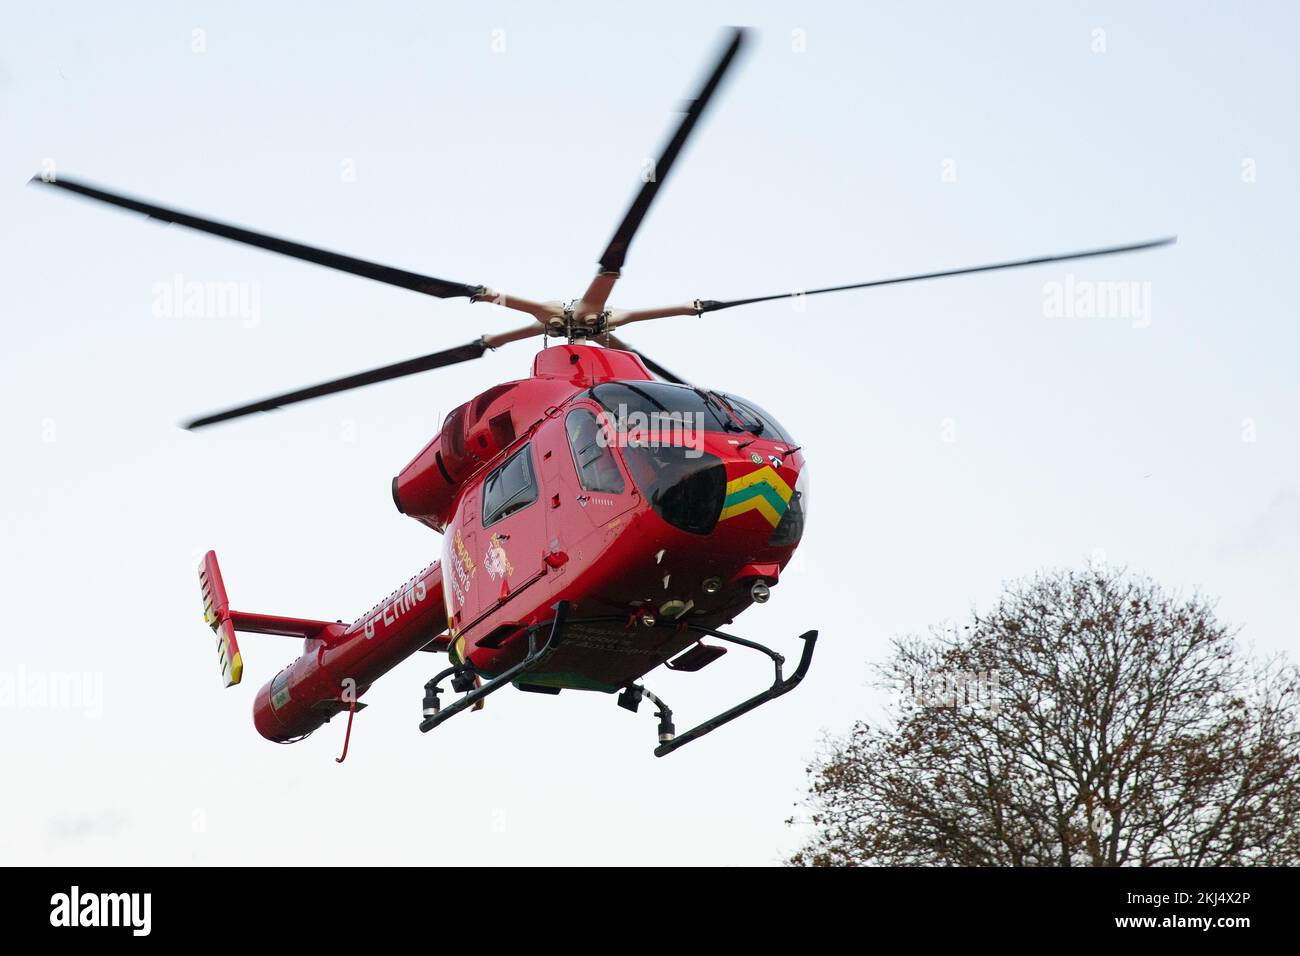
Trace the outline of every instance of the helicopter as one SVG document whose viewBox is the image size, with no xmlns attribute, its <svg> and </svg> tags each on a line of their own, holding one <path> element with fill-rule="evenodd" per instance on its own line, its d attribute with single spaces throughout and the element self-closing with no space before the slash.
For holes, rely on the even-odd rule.
<svg viewBox="0 0 1300 956">
<path fill-rule="evenodd" d="M 808 510 L 808 473 L 803 448 L 770 413 L 746 398 L 690 384 L 617 335 L 625 325 L 676 316 L 697 316 L 755 303 L 1152 249 L 1173 243 L 1176 237 L 806 290 L 724 300 L 700 299 L 658 308 L 618 309 L 608 305 L 634 237 L 687 142 L 747 42 L 748 30 L 733 28 L 606 246 L 587 289 L 573 301 L 539 301 L 492 289 L 382 265 L 161 206 L 47 172 L 32 181 L 174 224 L 431 296 L 491 303 L 529 315 L 528 324 L 465 344 L 194 418 L 183 426 L 193 430 L 365 386 L 478 359 L 490 350 L 537 336 L 564 340 L 537 353 L 529 377 L 491 387 L 448 413 L 437 434 L 392 480 L 395 509 L 442 535 L 442 555 L 350 624 L 232 610 L 215 552 L 205 554 L 199 569 L 204 618 L 213 632 L 224 685 L 239 685 L 243 668 L 237 633 L 274 634 L 302 639 L 302 654 L 257 691 L 253 721 L 261 736 L 280 743 L 300 741 L 340 713 L 348 713 L 342 763 L 362 696 L 377 679 L 418 652 L 446 652 L 448 664 L 425 683 L 419 730 L 426 733 L 505 687 L 546 695 L 578 690 L 611 694 L 633 714 L 648 700 L 657 719 L 655 756 L 664 756 L 794 689 L 809 671 L 819 631 L 806 630 L 792 671 L 783 653 L 727 630 L 748 607 L 767 602 L 803 536 Z M 736 648 L 767 656 L 774 680 L 759 692 L 678 735 L 672 710 L 642 679 L 657 668 L 696 673 Z M 457 698 L 444 704 L 445 684 Z"/>
</svg>

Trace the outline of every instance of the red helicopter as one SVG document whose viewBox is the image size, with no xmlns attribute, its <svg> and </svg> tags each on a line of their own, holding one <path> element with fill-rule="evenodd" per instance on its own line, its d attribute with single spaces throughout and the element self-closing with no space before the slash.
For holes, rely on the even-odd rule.
<svg viewBox="0 0 1300 956">
<path fill-rule="evenodd" d="M 450 664 L 426 683 L 420 730 L 426 732 L 506 686 L 545 695 L 573 689 L 618 694 L 617 704 L 633 712 L 648 698 L 658 719 L 657 757 L 665 755 L 794 688 L 809 671 L 818 631 L 802 633 L 798 663 L 787 676 L 783 654 L 722 630 L 753 603 L 765 603 L 801 539 L 807 516 L 807 475 L 803 450 L 773 416 L 749 400 L 689 384 L 622 341 L 614 331 L 632 322 L 712 312 L 752 303 L 1141 250 L 1172 243 L 1174 238 L 796 292 L 623 311 L 606 306 L 632 239 L 686 142 L 745 42 L 746 30 L 734 29 L 599 260 L 599 270 L 580 299 L 568 303 L 532 301 L 490 289 L 392 268 L 155 205 L 50 174 L 33 180 L 151 217 L 440 298 L 464 297 L 527 313 L 532 321 L 519 329 L 201 417 L 185 424 L 192 430 L 338 392 L 479 358 L 490 349 L 538 335 L 566 340 L 537 354 L 530 377 L 494 386 L 452 411 L 433 440 L 392 480 L 396 510 L 443 534 L 442 556 L 350 624 L 243 612 L 230 607 L 215 553 L 208 551 L 199 570 L 206 622 L 212 627 L 226 687 L 242 680 L 237 631 L 302 638 L 304 652 L 257 692 L 253 720 L 261 735 L 278 743 L 301 740 L 340 712 L 349 712 L 342 762 L 360 698 L 376 679 L 418 651 L 446 651 Z M 775 679 L 765 690 L 678 735 L 669 706 L 638 681 L 657 666 L 695 672 L 723 656 L 731 646 L 753 650 L 772 659 Z M 444 682 L 460 697 L 444 706 Z"/>
</svg>

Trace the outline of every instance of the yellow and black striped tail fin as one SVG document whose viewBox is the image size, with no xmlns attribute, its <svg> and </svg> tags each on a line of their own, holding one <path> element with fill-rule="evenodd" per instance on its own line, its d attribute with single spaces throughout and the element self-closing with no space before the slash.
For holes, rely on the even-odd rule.
<svg viewBox="0 0 1300 956">
<path fill-rule="evenodd" d="M 242 660 L 224 584 L 214 550 L 205 554 L 199 569 L 199 576 L 203 600 L 204 619 L 216 636 L 216 645 L 224 686 L 229 687 L 239 684 L 242 677 Z"/>
</svg>

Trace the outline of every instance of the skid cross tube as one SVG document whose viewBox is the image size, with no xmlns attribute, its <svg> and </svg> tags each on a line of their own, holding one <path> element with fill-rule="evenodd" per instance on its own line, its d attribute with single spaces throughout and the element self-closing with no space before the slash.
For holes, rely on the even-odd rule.
<svg viewBox="0 0 1300 956">
<path fill-rule="evenodd" d="M 483 685 L 471 691 L 444 709 L 424 718 L 419 725 L 420 732 L 428 732 L 449 718 L 471 707 L 490 694 L 511 682 L 549 657 L 561 641 L 568 610 L 568 602 L 560 602 L 555 607 L 555 617 L 550 623 L 550 633 L 541 648 L 536 646 L 536 633 L 544 625 L 534 625 L 528 629 L 528 652 L 523 659 Z M 434 684 L 445 677 L 465 670 L 465 665 L 458 665 L 443 672 L 430 683 Z"/>
<path fill-rule="evenodd" d="M 661 743 L 654 751 L 655 757 L 662 757 L 691 742 L 763 704 L 787 693 L 800 683 L 809 669 L 818 634 L 816 630 L 806 632 L 799 637 L 804 643 L 800 660 L 793 674 L 783 680 L 782 673 L 783 657 L 767 648 L 749 641 L 700 627 L 690 629 L 706 632 L 715 637 L 764 652 L 774 660 L 775 678 L 771 687 L 670 740 Z"/>
</svg>

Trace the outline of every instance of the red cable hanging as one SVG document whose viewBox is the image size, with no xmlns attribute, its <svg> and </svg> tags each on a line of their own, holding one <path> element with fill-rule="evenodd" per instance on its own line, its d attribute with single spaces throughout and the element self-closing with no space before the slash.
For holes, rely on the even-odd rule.
<svg viewBox="0 0 1300 956">
<path fill-rule="evenodd" d="M 336 763 L 341 764 L 347 756 L 353 720 L 355 714 L 356 704 L 355 694 L 349 702 L 349 717 L 346 728 L 344 745 L 342 755 L 336 758 Z"/>
</svg>

